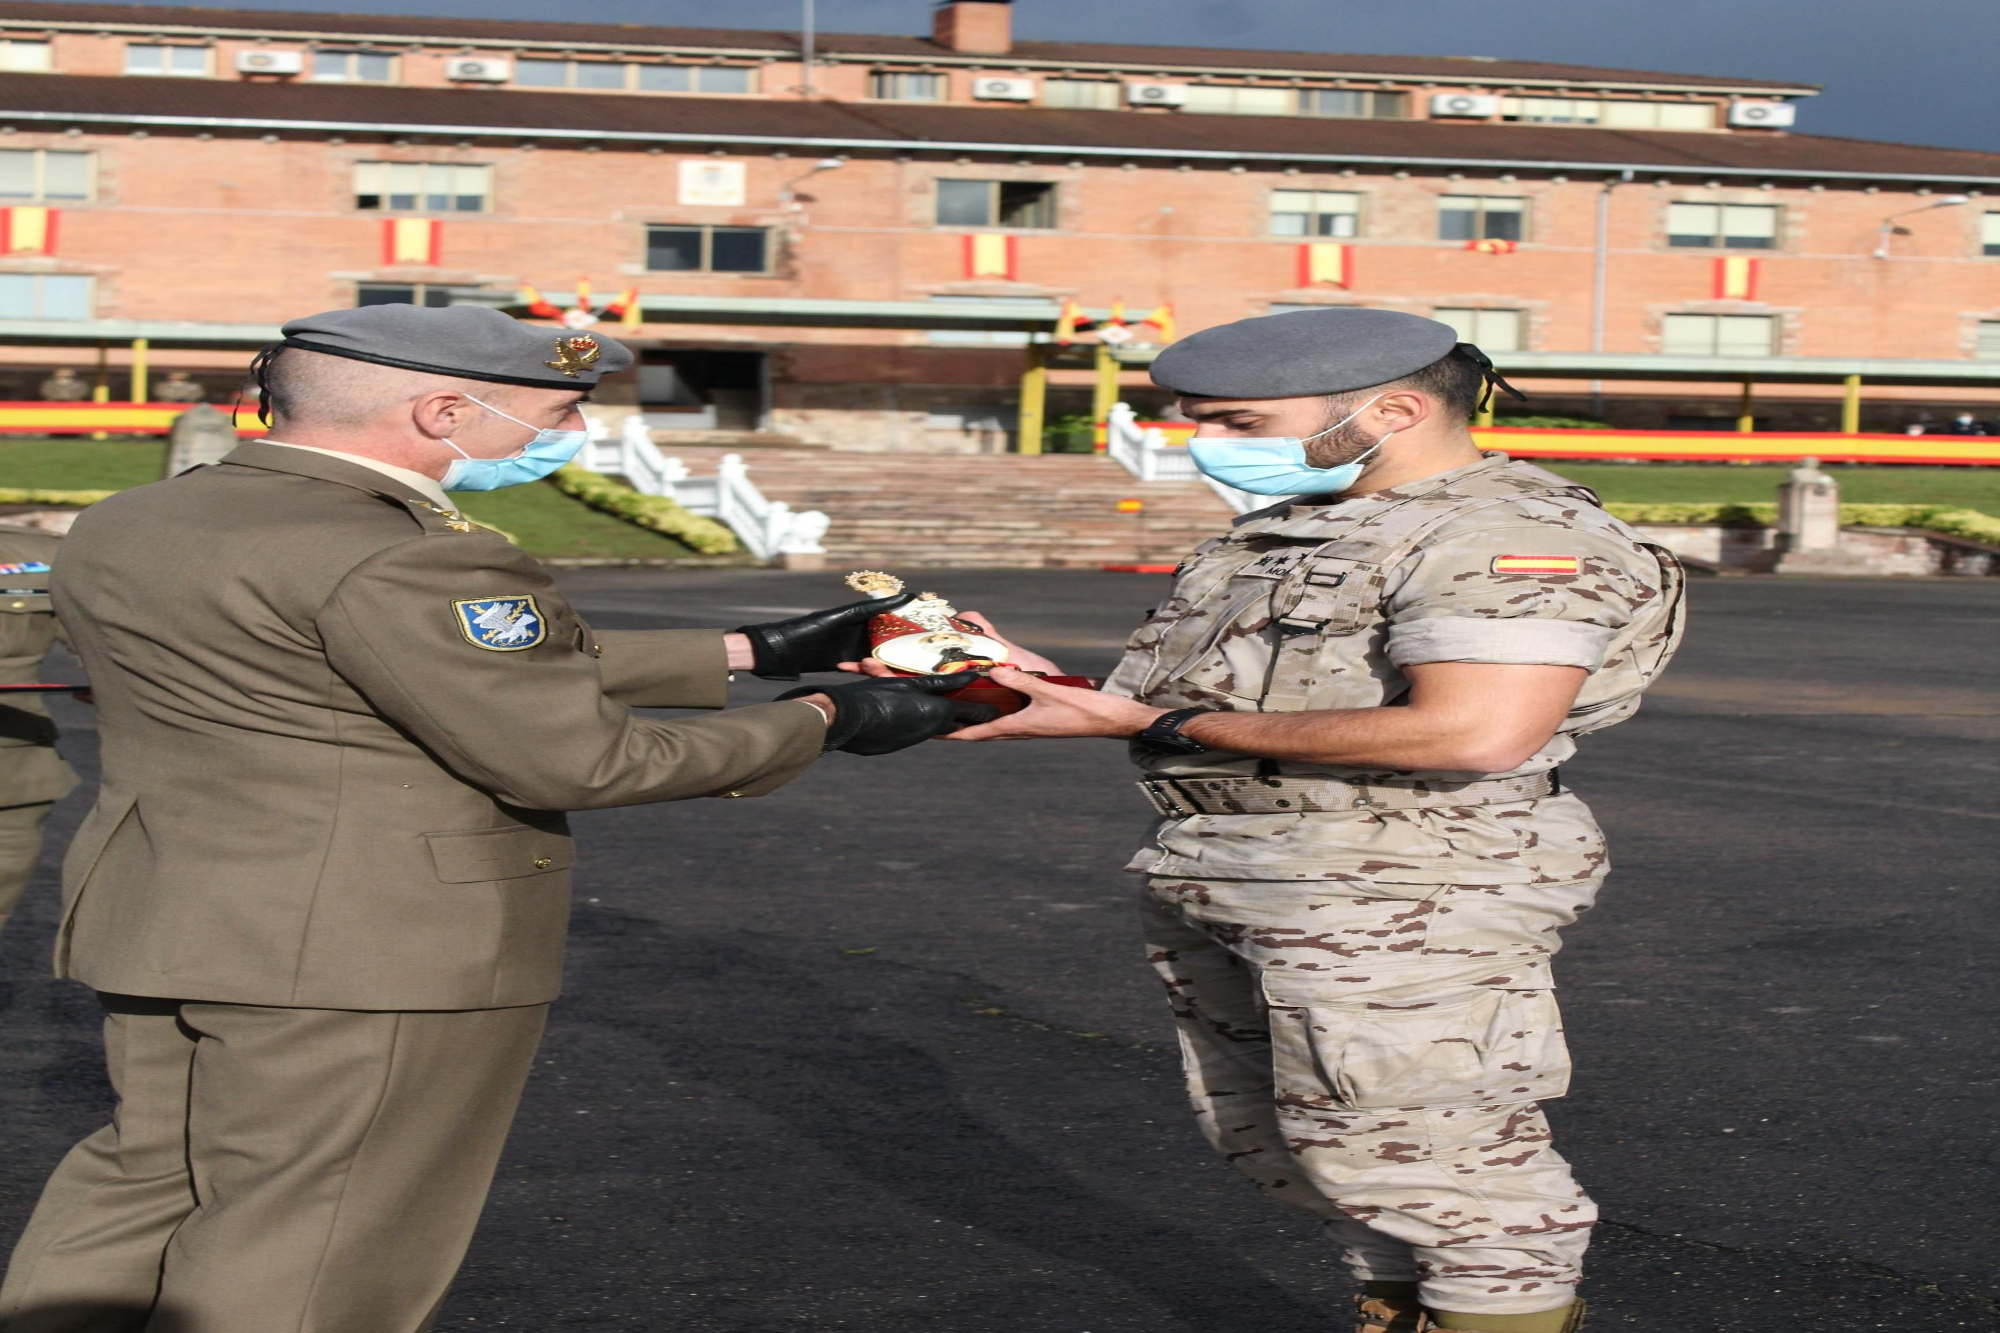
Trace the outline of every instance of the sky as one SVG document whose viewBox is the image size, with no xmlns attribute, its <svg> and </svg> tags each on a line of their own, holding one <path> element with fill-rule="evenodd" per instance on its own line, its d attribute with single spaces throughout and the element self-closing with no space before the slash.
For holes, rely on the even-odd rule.
<svg viewBox="0 0 2000 1333">
<path fill-rule="evenodd" d="M 2000 13 L 1991 0 L 1377 0 L 1365 5 L 1326 0 L 1016 0 L 1016 34 L 1044 39 L 1363 53 L 1480 55 L 1648 70 L 1801 81 L 1826 89 L 1802 104 L 1797 129 L 1806 133 L 2000 151 Z M 230 7 L 648 23 L 663 25 L 797 28 L 802 0 L 732 0 L 726 7 L 694 0 L 599 0 L 586 11 L 541 0 L 204 0 Z M 931 0 L 818 0 L 819 26 L 825 31 L 927 33 Z"/>
</svg>

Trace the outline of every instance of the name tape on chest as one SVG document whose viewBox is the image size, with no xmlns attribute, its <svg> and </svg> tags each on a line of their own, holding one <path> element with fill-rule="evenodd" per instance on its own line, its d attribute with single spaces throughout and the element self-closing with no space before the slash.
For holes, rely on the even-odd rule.
<svg viewBox="0 0 2000 1333">
<path fill-rule="evenodd" d="M 533 595 L 518 595 L 453 601 L 452 606 L 459 632 L 472 644 L 483 649 L 505 652 L 519 651 L 539 645 L 546 636 L 546 623 Z"/>
<path fill-rule="evenodd" d="M 48 562 L 31 561 L 27 562 L 0 563 L 0 575 L 31 574 L 39 574 L 52 572 L 52 567 Z"/>
<path fill-rule="evenodd" d="M 1575 575 L 1581 573 L 1581 558 L 1574 555 L 1531 555 L 1506 554 L 1495 556 L 1490 563 L 1490 572 L 1494 574 L 1545 575 Z"/>
</svg>

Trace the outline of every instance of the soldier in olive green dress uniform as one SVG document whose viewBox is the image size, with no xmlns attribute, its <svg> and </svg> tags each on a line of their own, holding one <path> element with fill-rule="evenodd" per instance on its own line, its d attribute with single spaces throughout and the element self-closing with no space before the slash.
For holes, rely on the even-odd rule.
<svg viewBox="0 0 2000 1333">
<path fill-rule="evenodd" d="M 1195 334 L 1161 354 L 1153 373 L 1199 424 L 1190 452 L 1213 479 L 1278 499 L 1192 554 L 1101 695 L 998 673 L 1034 697 L 1026 711 L 954 737 L 1127 736 L 1160 821 L 1128 869 L 1145 874 L 1149 956 L 1172 998 L 1194 1110 L 1212 1143 L 1272 1197 L 1321 1218 L 1358 1281 L 1356 1333 L 1572 1333 L 1583 1321 L 1577 1286 L 1595 1209 L 1553 1147 L 1539 1102 L 1563 1094 L 1571 1071 L 1550 966 L 1562 929 L 1591 905 L 1606 870 L 1604 836 L 1557 772 L 1583 737 L 1629 717 L 1679 640 L 1682 578 L 1673 557 L 1609 516 L 1584 487 L 1473 445 L 1468 419 L 1499 379 L 1484 356 L 1438 322 L 1385 311 L 1348 309 L 1252 319 Z"/>
<path fill-rule="evenodd" d="M 100 992 L 117 1116 L 59 1165 L 14 1252 L 0 1300 L 4 1333 L 412 1333 L 430 1327 L 469 1239 L 560 978 L 573 851 L 563 812 L 692 798 L 762 796 L 801 774 L 829 747 L 884 754 L 951 726 L 950 678 L 852 685 L 689 720 L 648 720 L 634 706 L 722 708 L 731 667 L 787 679 L 859 655 L 876 602 L 723 632 L 594 630 L 570 607 L 544 569 L 505 538 L 462 518 L 445 491 L 494 488 L 545 476 L 581 446 L 579 403 L 599 377 L 631 363 L 619 345 L 474 307 L 341 310 L 294 322 L 260 372 L 276 411 L 273 440 L 246 443 L 221 463 L 119 494 L 84 513 L 65 543 L 52 594 L 99 702 L 103 785 L 67 856 L 57 969 Z"/>
</svg>

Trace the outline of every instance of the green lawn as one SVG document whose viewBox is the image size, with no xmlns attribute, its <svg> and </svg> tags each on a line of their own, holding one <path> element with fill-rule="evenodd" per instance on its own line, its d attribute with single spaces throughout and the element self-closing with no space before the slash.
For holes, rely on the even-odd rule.
<svg viewBox="0 0 2000 1333">
<path fill-rule="evenodd" d="M 544 483 L 487 493 L 466 493 L 455 497 L 469 517 L 507 532 L 530 554 L 554 558 L 675 559 L 694 554 L 678 541 L 596 511 Z M 166 448 L 163 441 L 60 439 L 0 440 L 0 488 L 121 489 L 160 479 Z"/>
<path fill-rule="evenodd" d="M 1651 503 L 1772 501 L 1789 467 L 1779 464 L 1623 464 L 1528 460 L 1595 489 L 1606 502 Z M 2000 517 L 2000 468 L 1843 465 L 1826 465 L 1821 469 L 1838 480 L 1842 502 L 1933 504 L 1962 506 Z"/>
</svg>

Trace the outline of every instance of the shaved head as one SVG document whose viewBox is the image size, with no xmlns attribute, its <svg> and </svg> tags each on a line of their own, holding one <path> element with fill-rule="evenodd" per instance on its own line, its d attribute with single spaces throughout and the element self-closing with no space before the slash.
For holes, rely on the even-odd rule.
<svg viewBox="0 0 2000 1333">
<path fill-rule="evenodd" d="M 265 372 L 271 399 L 274 430 L 282 432 L 337 430 L 358 431 L 378 423 L 391 411 L 407 406 L 426 393 L 447 390 L 467 393 L 506 409 L 516 387 L 410 370 L 295 348 L 286 348 L 273 358 Z"/>
</svg>

